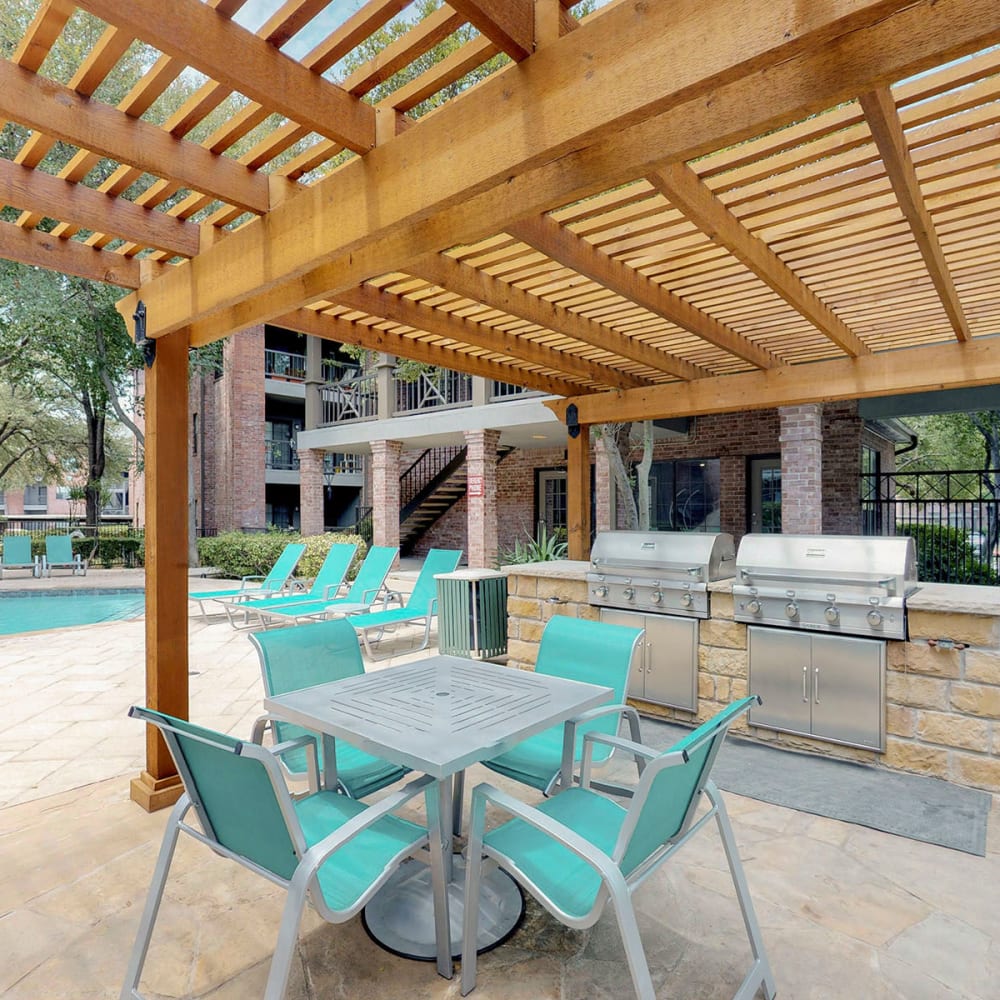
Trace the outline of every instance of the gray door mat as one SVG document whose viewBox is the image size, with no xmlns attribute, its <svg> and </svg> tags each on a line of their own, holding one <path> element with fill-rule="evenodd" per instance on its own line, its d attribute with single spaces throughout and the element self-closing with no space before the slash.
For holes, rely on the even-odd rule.
<svg viewBox="0 0 1000 1000">
<path fill-rule="evenodd" d="M 902 773 L 852 762 L 771 747 L 730 736 L 719 755 L 712 777 L 723 790 L 802 811 L 985 857 L 987 825 L 992 799 L 988 793 L 960 786 L 938 778 Z M 645 717 L 641 721 L 643 743 L 656 749 L 666 749 L 691 730 L 686 727 Z"/>
</svg>

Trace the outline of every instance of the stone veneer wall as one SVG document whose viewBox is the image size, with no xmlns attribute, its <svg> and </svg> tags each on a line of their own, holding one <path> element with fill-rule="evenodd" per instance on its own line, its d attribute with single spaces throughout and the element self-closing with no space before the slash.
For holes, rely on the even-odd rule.
<svg viewBox="0 0 1000 1000">
<path fill-rule="evenodd" d="M 933 585 L 922 588 L 909 604 L 909 642 L 888 642 L 886 689 L 887 703 L 887 753 L 883 754 L 741 724 L 733 729 L 763 742 L 945 779 L 1000 794 L 1000 593 L 991 588 Z M 508 577 L 508 665 L 533 670 L 544 623 L 557 614 L 590 619 L 600 618 L 597 610 L 589 605 L 585 577 L 587 562 L 565 562 L 505 567 Z M 699 705 L 697 714 L 638 701 L 633 703 L 647 714 L 694 724 L 710 717 L 731 701 L 748 694 L 747 626 L 733 620 L 733 599 L 726 582 L 711 588 L 711 618 L 700 622 L 699 668 Z"/>
</svg>

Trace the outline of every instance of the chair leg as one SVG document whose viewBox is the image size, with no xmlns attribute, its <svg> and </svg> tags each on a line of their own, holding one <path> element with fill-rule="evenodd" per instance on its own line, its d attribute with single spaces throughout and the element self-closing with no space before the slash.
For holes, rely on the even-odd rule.
<svg viewBox="0 0 1000 1000">
<path fill-rule="evenodd" d="M 168 819 L 153 875 L 120 995 L 120 1000 L 136 1000 L 141 997 L 138 988 L 167 878 L 176 846 L 181 819 L 191 805 L 186 793 L 174 807 Z"/>
<path fill-rule="evenodd" d="M 630 896 L 623 879 L 621 885 L 617 886 L 608 884 L 611 904 L 615 914 L 623 944 L 637 1000 L 655 1000 L 655 993 Z"/>
<path fill-rule="evenodd" d="M 735 995 L 733 1000 L 751 1000 L 762 986 L 767 1000 L 772 1000 L 776 995 L 776 983 L 767 957 L 754 907 L 724 801 L 715 783 L 710 781 L 706 784 L 705 791 L 716 812 L 716 820 L 743 918 L 754 961 L 748 974 Z"/>
<path fill-rule="evenodd" d="M 287 988 L 292 959 L 295 953 L 302 914 L 305 907 L 310 879 L 316 873 L 311 870 L 307 871 L 300 865 L 289 884 L 276 947 L 272 958 L 263 1000 L 283 1000 Z"/>
</svg>

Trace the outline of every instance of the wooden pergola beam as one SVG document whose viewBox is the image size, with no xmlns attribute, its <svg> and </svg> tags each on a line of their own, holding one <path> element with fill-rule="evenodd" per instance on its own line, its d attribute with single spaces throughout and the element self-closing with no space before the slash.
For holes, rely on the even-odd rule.
<svg viewBox="0 0 1000 1000">
<path fill-rule="evenodd" d="M 470 352 L 457 352 L 432 343 L 407 337 L 374 324 L 355 322 L 315 309 L 299 309 L 274 318 L 273 323 L 278 326 L 341 343 L 353 344 L 374 351 L 402 357 L 500 382 L 514 382 L 527 388 L 553 395 L 564 396 L 568 393 L 581 393 L 580 386 L 532 370 L 512 366 L 508 363 L 485 358 Z"/>
<path fill-rule="evenodd" d="M 372 315 L 491 352 L 592 381 L 611 388 L 632 388 L 649 384 L 648 380 L 635 377 L 608 366 L 579 357 L 564 351 L 553 352 L 529 340 L 449 312 L 443 311 L 366 284 L 338 296 L 338 302 Z"/>
<path fill-rule="evenodd" d="M 255 213 L 265 213 L 269 207 L 267 177 L 253 173 L 229 159 L 214 155 L 196 144 L 175 139 L 167 132 L 139 119 L 135 119 L 108 105 L 81 97 L 72 90 L 21 68 L 4 60 L 0 60 L 0 115 L 73 145 L 96 152 L 117 162 L 131 165 L 158 177 L 165 173 L 188 186 Z"/>
<path fill-rule="evenodd" d="M 183 60 L 216 81 L 357 152 L 368 152 L 375 144 L 375 110 L 281 52 L 271 44 L 197 0 L 171 0 L 170 18 L 161 18 L 162 0 L 74 0 L 76 5 L 108 23 L 124 28 L 163 52 Z"/>
<path fill-rule="evenodd" d="M 861 80 L 886 81 L 930 65 L 943 56 L 976 50 L 999 37 L 989 0 L 942 0 L 932 5 L 839 2 L 788 9 L 779 18 L 772 3 L 756 0 L 755 31 L 740 34 L 719 30 L 719 43 L 706 53 L 693 42 L 706 29 L 698 18 L 674 19 L 674 6 L 652 5 L 639 14 L 616 7 L 534 54 L 528 75 L 501 73 L 365 158 L 275 209 L 264 222 L 248 225 L 217 247 L 145 288 L 152 337 L 190 323 L 193 344 L 203 343 L 392 270 L 419 255 L 502 230 L 507 223 L 648 172 L 667 159 L 686 159 L 850 96 Z M 579 86 L 546 87 L 547 77 L 566 79 L 567 66 L 587 65 L 573 81 Z M 648 69 L 658 64 L 672 65 L 670 87 Z M 856 68 L 852 77 L 828 71 L 831 58 Z M 522 122 L 546 121 L 545 142 Z M 613 56 L 634 48 L 638 59 L 616 62 Z M 785 24 L 802 28 L 789 42 Z M 120 305 L 125 314 L 135 309 L 134 299 Z M 523 123 L 513 128 L 511 113 Z"/>
<path fill-rule="evenodd" d="M 969 326 L 933 221 L 926 206 L 896 106 L 888 87 L 881 87 L 861 95 L 859 99 L 903 214 L 909 225 L 935 288 L 958 340 L 965 341 L 971 337 Z"/>
<path fill-rule="evenodd" d="M 611 291 L 704 340 L 760 368 L 774 367 L 781 362 L 774 355 L 753 343 L 728 326 L 648 278 L 640 272 L 603 253 L 549 216 L 521 221 L 508 229 L 512 235 L 563 264 L 589 277 Z"/>
<path fill-rule="evenodd" d="M 20 227 L 12 223 L 0 223 L 0 257 L 92 280 L 136 290 L 140 285 L 140 264 L 137 260 L 90 247 L 83 243 Z"/>
<path fill-rule="evenodd" d="M 688 416 L 764 409 L 779 406 L 931 391 L 1000 383 L 1000 337 L 980 337 L 970 341 L 884 352 L 853 359 L 847 358 L 738 374 L 691 382 L 551 401 L 545 404 L 563 420 L 569 403 L 577 404 L 581 425 L 610 421 L 635 421 L 674 416 Z"/>
<path fill-rule="evenodd" d="M 686 380 L 705 377 L 711 374 L 707 369 L 673 357 L 649 345 L 620 333 L 575 312 L 531 294 L 482 270 L 468 266 L 445 254 L 436 254 L 423 257 L 407 266 L 408 271 L 451 291 L 541 326 L 649 367 Z"/>
<path fill-rule="evenodd" d="M 40 216 L 47 216 L 98 232 L 104 232 L 171 253 L 192 257 L 199 252 L 200 236 L 198 227 L 163 213 L 142 208 L 121 198 L 110 197 L 90 188 L 61 179 L 40 171 L 21 166 L 8 160 L 0 159 L 0 203 L 28 210 Z"/>
<path fill-rule="evenodd" d="M 849 356 L 856 357 L 870 353 L 868 348 L 847 325 L 798 278 L 769 247 L 746 228 L 686 163 L 672 163 L 649 175 L 648 179 L 679 211 L 717 244 L 724 247 Z"/>
<path fill-rule="evenodd" d="M 515 61 L 522 61 L 535 50 L 535 35 L 534 0 L 449 0 L 449 5 L 462 14 L 484 35 Z"/>
</svg>

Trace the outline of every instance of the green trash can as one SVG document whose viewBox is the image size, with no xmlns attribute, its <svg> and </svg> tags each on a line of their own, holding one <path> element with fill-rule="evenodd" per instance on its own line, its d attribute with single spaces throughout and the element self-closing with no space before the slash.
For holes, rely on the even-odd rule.
<svg viewBox="0 0 1000 1000">
<path fill-rule="evenodd" d="M 438 598 L 438 642 L 440 653 L 445 654 L 488 659 L 507 653 L 507 582 L 505 574 L 487 569 L 467 569 L 436 575 Z"/>
</svg>

